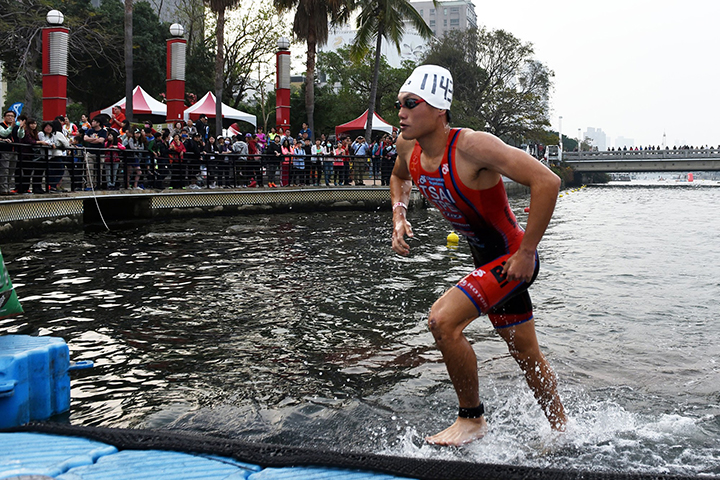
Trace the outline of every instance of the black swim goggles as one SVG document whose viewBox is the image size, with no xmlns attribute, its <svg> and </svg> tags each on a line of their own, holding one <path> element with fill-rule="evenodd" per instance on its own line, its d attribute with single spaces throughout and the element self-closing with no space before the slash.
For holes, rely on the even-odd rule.
<svg viewBox="0 0 720 480">
<path fill-rule="evenodd" d="M 420 98 L 406 98 L 403 104 L 399 100 L 395 102 L 395 109 L 400 110 L 402 106 L 408 109 L 413 109 L 421 103 L 425 103 L 425 100 Z"/>
</svg>

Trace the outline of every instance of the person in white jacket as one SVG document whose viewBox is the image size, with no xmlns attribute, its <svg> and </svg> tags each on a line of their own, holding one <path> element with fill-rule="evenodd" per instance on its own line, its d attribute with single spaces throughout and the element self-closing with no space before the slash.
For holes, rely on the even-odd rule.
<svg viewBox="0 0 720 480">
<path fill-rule="evenodd" d="M 53 122 L 44 122 L 38 135 L 39 142 L 43 142 L 50 148 L 47 154 L 48 161 L 47 180 L 47 192 L 56 192 L 61 191 L 60 183 L 64 174 L 66 152 L 70 145 L 69 141 L 62 131 L 62 124 L 57 120 Z"/>
</svg>

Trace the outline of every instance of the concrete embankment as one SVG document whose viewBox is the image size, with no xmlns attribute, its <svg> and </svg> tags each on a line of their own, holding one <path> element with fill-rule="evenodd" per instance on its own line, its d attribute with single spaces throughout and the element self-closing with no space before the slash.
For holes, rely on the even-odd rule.
<svg viewBox="0 0 720 480">
<path fill-rule="evenodd" d="M 117 222 L 143 222 L 158 218 L 212 215 L 222 215 L 331 210 L 335 209 L 352 210 L 374 210 L 385 211 L 390 209 L 390 195 L 388 187 L 343 187 L 339 188 L 288 188 L 272 189 L 268 188 L 189 191 L 182 190 L 146 191 L 121 191 L 79 192 L 42 195 L 20 195 L 12 197 L 0 197 L 0 239 L 15 238 L 61 230 L 65 231 Z M 509 197 L 529 192 L 527 187 L 507 180 L 505 184 Z M 411 194 L 410 208 L 422 208 L 426 205 L 416 188 Z"/>
</svg>

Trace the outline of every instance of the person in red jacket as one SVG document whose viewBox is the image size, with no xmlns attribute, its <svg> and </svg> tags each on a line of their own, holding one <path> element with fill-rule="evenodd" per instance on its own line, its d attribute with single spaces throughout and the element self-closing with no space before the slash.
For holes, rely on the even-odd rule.
<svg viewBox="0 0 720 480">
<path fill-rule="evenodd" d="M 175 189 L 182 188 L 184 179 L 182 178 L 182 165 L 184 161 L 184 157 L 186 150 L 184 144 L 181 140 L 179 133 L 175 133 L 169 147 L 169 157 L 171 177 L 170 186 Z"/>
<path fill-rule="evenodd" d="M 123 128 L 123 122 L 127 119 L 122 110 L 119 106 L 112 106 L 112 113 L 110 123 L 110 127 L 120 132 Z"/>
</svg>

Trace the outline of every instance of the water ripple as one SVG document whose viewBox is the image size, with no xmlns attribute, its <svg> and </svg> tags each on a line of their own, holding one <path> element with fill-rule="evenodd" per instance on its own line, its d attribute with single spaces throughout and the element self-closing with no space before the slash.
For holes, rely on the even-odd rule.
<svg viewBox="0 0 720 480">
<path fill-rule="evenodd" d="M 482 397 L 487 406 L 490 429 L 487 439 L 463 449 L 438 449 L 424 444 L 423 437 L 447 426 L 455 414 L 456 400 L 441 358 L 426 327 L 427 313 L 436 298 L 473 269 L 470 251 L 464 243 L 451 250 L 444 245 L 449 230 L 436 210 L 411 211 L 416 235 L 409 258 L 396 256 L 389 248 L 390 227 L 388 214 L 345 212 L 189 219 L 101 233 L 55 234 L 52 240 L 3 245 L 3 254 L 27 314 L 24 318 L 39 334 L 65 337 L 74 360 L 94 360 L 96 368 L 73 374 L 71 422 L 85 425 L 169 428 L 261 441 L 326 448 L 344 444 L 353 449 L 413 456 L 590 470 L 687 474 L 720 474 L 720 396 L 720 368 L 716 353 L 720 248 L 711 229 L 717 224 L 720 189 L 586 189 L 560 198 L 555 216 L 541 245 L 541 273 L 532 289 L 539 343 L 560 377 L 562 396 L 572 419 L 569 433 L 560 439 L 554 437 L 502 341 L 483 317 L 465 329 L 478 357 Z M 521 223 L 526 221 L 527 196 L 510 202 Z M 13 320 L 2 320 L 0 329 L 13 327 Z"/>
</svg>

